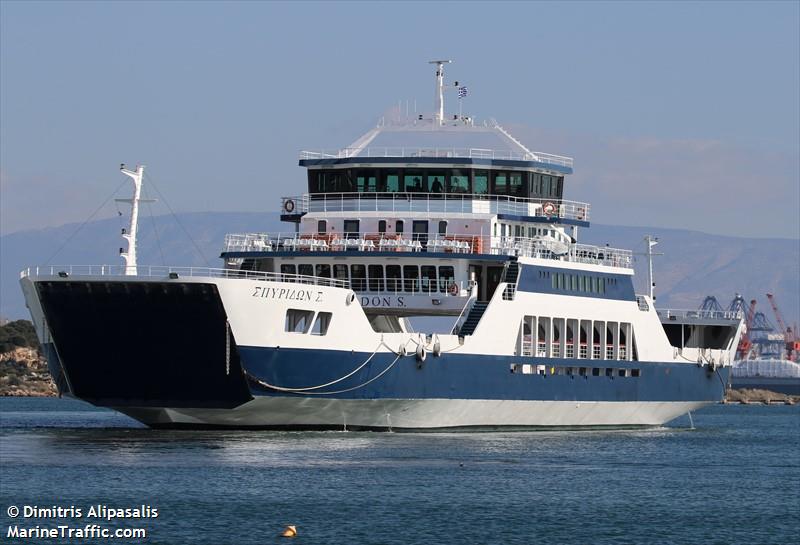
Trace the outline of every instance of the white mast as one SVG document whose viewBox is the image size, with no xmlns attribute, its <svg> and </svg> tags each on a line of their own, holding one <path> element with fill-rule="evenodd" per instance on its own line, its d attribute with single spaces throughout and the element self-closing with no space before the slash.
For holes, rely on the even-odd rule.
<svg viewBox="0 0 800 545">
<path fill-rule="evenodd" d="M 140 197 L 143 177 L 144 165 L 137 166 L 136 172 L 126 169 L 124 164 L 119 166 L 122 173 L 132 178 L 134 185 L 134 193 L 132 199 L 116 199 L 117 202 L 124 202 L 132 204 L 132 210 L 129 229 L 126 233 L 123 229 L 122 237 L 127 241 L 128 246 L 126 251 L 120 254 L 125 262 L 125 275 L 137 275 L 136 238 L 138 226 L 138 217 L 139 203 L 143 201 Z M 143 202 L 154 202 L 148 199 Z"/>
<path fill-rule="evenodd" d="M 651 301 L 655 302 L 654 290 L 655 284 L 653 278 L 653 255 L 664 255 L 661 253 L 654 253 L 652 250 L 654 246 L 658 244 L 658 238 L 648 235 L 645 237 L 646 249 L 646 254 L 648 261 L 648 288 Z"/>
<path fill-rule="evenodd" d="M 444 64 L 453 62 L 450 60 L 434 60 L 429 62 L 429 64 L 436 64 L 436 89 L 435 100 L 434 123 L 435 126 L 440 126 L 443 124 L 444 116 L 443 82 L 444 76 L 443 77 L 444 72 L 443 68 Z"/>
</svg>

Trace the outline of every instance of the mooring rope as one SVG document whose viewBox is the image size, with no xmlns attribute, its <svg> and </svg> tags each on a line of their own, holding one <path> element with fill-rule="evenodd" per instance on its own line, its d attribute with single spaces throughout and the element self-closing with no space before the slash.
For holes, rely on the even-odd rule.
<svg viewBox="0 0 800 545">
<path fill-rule="evenodd" d="M 377 352 L 380 347 L 384 346 L 393 353 L 400 355 L 400 353 L 389 348 L 382 340 L 370 356 L 361 364 L 349 373 L 333 381 L 321 385 L 298 388 L 291 388 L 272 385 L 262 381 L 256 377 L 251 377 L 257 382 L 262 385 L 275 390 L 293 393 L 298 393 L 321 389 L 341 382 L 352 376 L 366 366 L 370 362 Z"/>
<path fill-rule="evenodd" d="M 285 388 L 270 384 L 256 377 L 245 371 L 245 374 L 249 379 L 266 388 L 284 392 L 302 395 L 329 395 L 343 393 L 359 389 L 378 379 L 390 370 L 402 356 L 399 352 L 396 358 L 379 374 L 363 383 L 349 388 L 334 391 L 316 392 L 308 391 L 304 389 L 299 389 Z M 373 353 L 367 361 L 358 368 L 363 368 L 375 353 Z M 346 377 L 330 383 L 333 384 L 342 380 Z M 351 373 L 347 376 L 350 376 L 354 373 Z"/>
</svg>

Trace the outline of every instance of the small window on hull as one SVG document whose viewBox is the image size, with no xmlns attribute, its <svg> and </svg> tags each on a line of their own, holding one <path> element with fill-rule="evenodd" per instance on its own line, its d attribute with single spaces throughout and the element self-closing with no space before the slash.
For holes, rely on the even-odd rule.
<svg viewBox="0 0 800 545">
<path fill-rule="evenodd" d="M 326 335 L 332 318 L 332 313 L 328 312 L 319 312 L 313 325 L 311 329 L 311 334 L 321 336 Z"/>
<path fill-rule="evenodd" d="M 288 309 L 286 313 L 285 324 L 285 331 L 293 333 L 306 333 L 311 324 L 311 320 L 313 317 L 314 312 L 308 310 Z"/>
</svg>

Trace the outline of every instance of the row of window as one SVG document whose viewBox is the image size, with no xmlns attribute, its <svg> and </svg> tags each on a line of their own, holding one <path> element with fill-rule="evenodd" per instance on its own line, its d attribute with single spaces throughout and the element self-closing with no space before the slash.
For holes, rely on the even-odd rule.
<svg viewBox="0 0 800 545">
<path fill-rule="evenodd" d="M 355 169 L 308 170 L 309 193 L 413 193 L 450 194 L 490 194 L 560 199 L 563 193 L 563 176 L 555 176 L 533 172 L 474 169 L 447 169 L 391 168 L 375 169 L 353 168 Z"/>
<path fill-rule="evenodd" d="M 514 374 L 533 374 L 543 376 L 570 376 L 574 378 L 575 376 L 586 377 L 590 376 L 599 377 L 603 376 L 611 378 L 618 377 L 626 378 L 627 377 L 637 378 L 641 376 L 641 369 L 635 368 L 569 367 L 526 364 L 510 364 L 510 372 Z"/>
<path fill-rule="evenodd" d="M 638 360 L 635 342 L 630 342 L 631 350 L 628 349 L 629 339 L 633 339 L 633 325 L 625 322 L 586 320 L 530 316 L 524 316 L 521 326 L 520 355 L 525 356 L 556 358 L 563 358 L 621 360 Z"/>
<path fill-rule="evenodd" d="M 347 235 L 356 235 L 360 233 L 360 220 L 347 219 L 343 221 L 343 232 Z M 426 220 L 414 220 L 412 224 L 412 231 L 414 235 L 429 235 L 429 222 Z M 317 234 L 325 234 L 328 232 L 328 224 L 327 220 L 317 220 Z M 437 231 L 439 235 L 446 235 L 448 223 L 446 220 L 439 220 L 437 227 Z M 399 234 L 404 234 L 404 220 L 395 220 L 394 225 L 394 233 Z M 387 220 L 378 220 L 378 233 L 387 233 Z"/>
<path fill-rule="evenodd" d="M 284 274 L 295 274 L 335 279 L 350 282 L 353 291 L 386 292 L 398 292 L 402 291 L 411 293 L 418 292 L 429 293 L 438 292 L 446 293 L 455 280 L 454 266 L 381 265 L 345 264 L 298 264 L 282 263 L 280 271 Z"/>
<path fill-rule="evenodd" d="M 539 278 L 551 278 L 551 288 L 555 290 L 583 292 L 605 294 L 607 286 L 612 286 L 617 284 L 617 278 L 609 278 L 592 275 L 563 273 L 552 273 L 548 271 L 539 271 Z"/>
<path fill-rule="evenodd" d="M 314 311 L 297 309 L 287 309 L 285 320 L 285 331 L 292 333 L 309 334 L 321 336 L 326 335 L 329 328 L 332 317 L 332 313 L 328 312 L 320 312 L 316 313 L 316 319 L 314 319 Z"/>
</svg>

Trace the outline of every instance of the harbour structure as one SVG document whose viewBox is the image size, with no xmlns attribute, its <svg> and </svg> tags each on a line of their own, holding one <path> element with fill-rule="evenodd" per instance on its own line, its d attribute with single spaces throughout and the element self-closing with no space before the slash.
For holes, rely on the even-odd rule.
<svg viewBox="0 0 800 545">
<path fill-rule="evenodd" d="M 731 384 L 734 388 L 760 389 L 773 391 L 785 394 L 800 395 L 800 366 L 797 362 L 796 340 L 792 328 L 787 326 L 772 294 L 766 294 L 779 325 L 777 329 L 762 311 L 756 311 L 757 299 L 751 299 L 749 306 L 745 306 L 745 299 L 740 294 L 736 294 L 727 307 L 727 312 L 740 312 L 746 314 L 745 331 L 741 337 L 731 372 Z M 722 311 L 722 308 L 714 296 L 707 296 L 698 311 Z"/>
<path fill-rule="evenodd" d="M 444 84 L 445 61 L 432 61 L 435 67 L 435 106 L 432 114 L 396 112 L 344 149 L 301 152 L 299 165 L 306 169 L 307 192 L 281 198 L 281 218 L 293 227 L 282 233 L 244 233 L 225 236 L 221 269 L 137 266 L 133 219 L 139 198 L 135 192 L 125 267 L 34 267 L 21 272 L 21 286 L 60 392 L 120 411 L 154 427 L 236 427 L 400 430 L 657 426 L 723 397 L 742 327 L 741 314 L 656 311 L 651 294 L 635 294 L 630 250 L 578 243 L 579 230 L 590 227 L 590 204 L 564 199 L 565 182 L 574 169 L 572 158 L 530 150 L 494 120 L 479 122 L 466 114 L 445 114 L 445 92 L 466 96 L 466 86 Z M 415 331 L 412 318 L 436 317 L 448 325 L 437 330 Z M 124 173 L 141 181 L 142 168 Z"/>
</svg>

